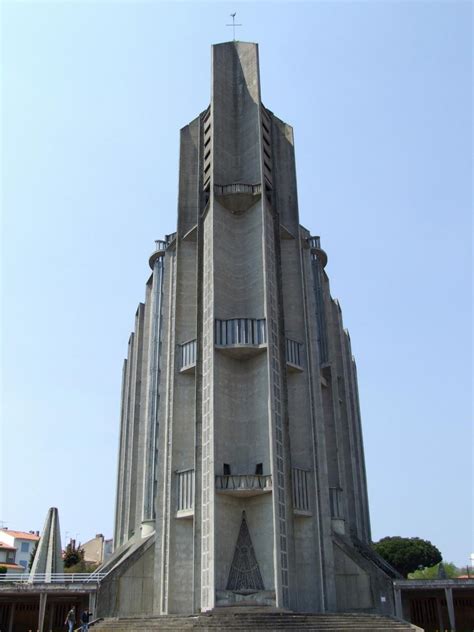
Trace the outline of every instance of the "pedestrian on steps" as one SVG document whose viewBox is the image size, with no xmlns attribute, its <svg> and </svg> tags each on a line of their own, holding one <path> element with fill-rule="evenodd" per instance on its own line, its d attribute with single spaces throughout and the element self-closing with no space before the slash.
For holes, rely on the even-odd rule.
<svg viewBox="0 0 474 632">
<path fill-rule="evenodd" d="M 81 622 L 82 626 L 81 628 L 82 632 L 88 632 L 89 626 L 89 620 L 91 615 L 90 611 L 86 610 L 84 610 L 81 615 Z"/>
<path fill-rule="evenodd" d="M 68 632 L 73 632 L 76 617 L 75 616 L 75 609 L 73 606 L 69 611 L 66 618 L 65 623 L 68 627 Z"/>
</svg>

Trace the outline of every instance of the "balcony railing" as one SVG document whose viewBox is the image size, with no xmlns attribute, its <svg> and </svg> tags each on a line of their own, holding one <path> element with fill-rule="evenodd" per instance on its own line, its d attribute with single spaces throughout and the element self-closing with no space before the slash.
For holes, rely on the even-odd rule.
<svg viewBox="0 0 474 632">
<path fill-rule="evenodd" d="M 261 183 L 255 184 L 232 183 L 234 184 L 220 185 L 214 185 L 214 190 L 216 195 L 220 195 L 241 194 L 243 193 L 248 194 L 255 195 L 261 192 Z"/>
<path fill-rule="evenodd" d="M 324 269 L 327 264 L 328 259 L 326 252 L 321 248 L 320 237 L 318 236 L 310 236 L 308 239 L 308 243 L 310 247 L 311 251 L 311 256 L 313 260 L 318 260 Z"/>
<path fill-rule="evenodd" d="M 215 342 L 218 346 L 241 345 L 262 345 L 266 343 L 266 324 L 265 319 L 252 319 L 238 318 L 240 319 L 220 320 L 216 319 L 215 324 Z"/>
<path fill-rule="evenodd" d="M 0 575 L 0 583 L 19 583 L 23 584 L 30 583 L 53 583 L 57 584 L 72 583 L 97 583 L 105 577 L 106 573 L 35 573 L 33 576 L 29 573 L 15 573 L 3 575 Z"/>
<path fill-rule="evenodd" d="M 219 492 L 242 496 L 250 496 L 270 492 L 272 491 L 272 479 L 271 475 L 216 475 L 216 491 Z"/>
<path fill-rule="evenodd" d="M 155 240 L 155 252 L 158 252 L 165 251 L 167 246 L 167 242 L 163 240 Z"/>
<path fill-rule="evenodd" d="M 180 372 L 186 372 L 191 370 L 196 366 L 197 345 L 197 341 L 198 340 L 194 339 L 180 345 Z"/>
<path fill-rule="evenodd" d="M 295 512 L 303 514 L 308 514 L 310 511 L 309 498 L 308 479 L 309 471 L 299 468 L 293 468 L 292 471 L 293 493 L 293 503 Z"/>
<path fill-rule="evenodd" d="M 194 469 L 185 470 L 176 472 L 177 478 L 177 517 L 188 517 L 193 515 L 194 509 Z"/>
<path fill-rule="evenodd" d="M 302 344 L 293 340 L 286 338 L 286 357 L 287 365 L 291 368 L 299 370 L 303 370 L 302 353 Z"/>
</svg>

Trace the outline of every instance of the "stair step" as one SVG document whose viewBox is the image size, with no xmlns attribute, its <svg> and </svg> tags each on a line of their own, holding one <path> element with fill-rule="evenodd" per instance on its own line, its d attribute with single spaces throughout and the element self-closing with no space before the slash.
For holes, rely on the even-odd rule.
<svg viewBox="0 0 474 632">
<path fill-rule="evenodd" d="M 146 617 L 104 619 L 93 626 L 90 632 L 174 632 L 178 631 L 221 632 L 235 631 L 240 632 L 290 631 L 313 632 L 412 632 L 413 628 L 408 623 L 379 615 L 349 613 L 345 614 L 329 613 L 318 614 L 296 613 L 285 611 L 268 611 L 256 610 L 238 611 L 229 609 L 206 614 L 189 616 L 172 615 L 144 618 Z"/>
</svg>

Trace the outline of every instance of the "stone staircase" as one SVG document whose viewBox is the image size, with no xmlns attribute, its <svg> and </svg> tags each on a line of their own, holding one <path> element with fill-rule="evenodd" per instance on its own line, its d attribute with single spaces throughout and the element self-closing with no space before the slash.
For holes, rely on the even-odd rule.
<svg viewBox="0 0 474 632">
<path fill-rule="evenodd" d="M 247 632 L 273 631 L 332 632 L 387 632 L 391 631 L 404 632 L 422 630 L 412 624 L 388 617 L 369 614 L 307 614 L 282 611 L 254 611 L 250 609 L 238 612 L 227 609 L 222 612 L 214 612 L 205 614 L 185 616 L 173 615 L 145 618 L 125 618 L 103 619 L 91 628 L 91 632 L 171 632 L 193 630 L 204 632 L 234 631 Z"/>
</svg>

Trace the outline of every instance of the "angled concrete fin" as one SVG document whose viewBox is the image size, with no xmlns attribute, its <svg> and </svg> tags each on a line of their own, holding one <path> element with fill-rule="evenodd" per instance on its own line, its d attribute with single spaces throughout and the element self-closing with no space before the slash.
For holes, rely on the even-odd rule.
<svg viewBox="0 0 474 632">
<path fill-rule="evenodd" d="M 55 573 L 64 573 L 64 567 L 62 553 L 58 509 L 53 507 L 49 509 L 30 573 L 30 580 L 31 582 L 36 574 L 45 574 L 44 582 L 51 582 L 51 575 Z"/>
<path fill-rule="evenodd" d="M 237 541 L 228 581 L 227 586 L 227 590 L 243 593 L 249 593 L 264 590 L 264 585 L 253 547 L 246 520 L 245 512 L 243 512 L 241 525 Z"/>
</svg>

